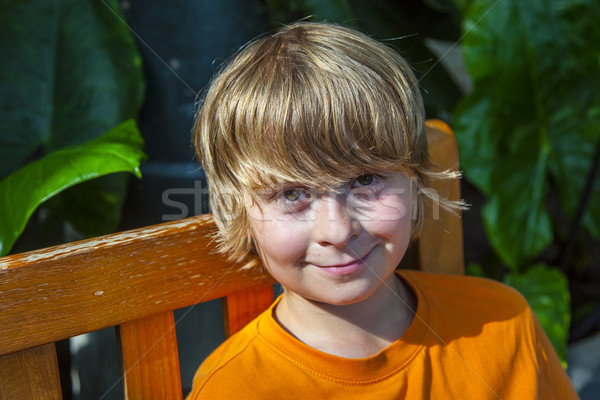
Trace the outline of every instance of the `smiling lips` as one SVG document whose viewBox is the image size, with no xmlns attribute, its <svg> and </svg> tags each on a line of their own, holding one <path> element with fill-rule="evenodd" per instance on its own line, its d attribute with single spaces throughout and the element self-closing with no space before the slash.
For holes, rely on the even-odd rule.
<svg viewBox="0 0 600 400">
<path fill-rule="evenodd" d="M 369 256 L 370 252 L 368 254 L 361 258 L 352 261 L 348 263 L 336 265 L 326 266 L 314 265 L 324 271 L 331 274 L 336 275 L 346 275 L 351 274 L 357 271 L 366 265 L 364 260 Z"/>
</svg>

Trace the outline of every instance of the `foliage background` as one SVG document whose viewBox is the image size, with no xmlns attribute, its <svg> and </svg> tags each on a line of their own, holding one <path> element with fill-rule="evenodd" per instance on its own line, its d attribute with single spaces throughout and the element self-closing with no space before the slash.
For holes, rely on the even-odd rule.
<svg viewBox="0 0 600 400">
<path fill-rule="evenodd" d="M 30 233 L 15 251 L 20 251 L 64 242 L 66 224 L 78 234 L 74 237 L 93 236 L 113 231 L 118 225 L 127 182 L 127 175 L 113 173 L 127 171 L 140 175 L 139 165 L 143 158 L 143 141 L 135 123 L 129 120 L 137 115 L 143 98 L 144 86 L 139 53 L 130 33 L 119 19 L 122 15 L 116 2 L 64 0 L 34 0 L 20 1 L 0 0 L 0 52 L 5 56 L 0 64 L 0 228 L 0 256 L 8 253 L 31 217 Z M 43 207 L 34 215 L 34 211 L 43 202 Z"/>
</svg>

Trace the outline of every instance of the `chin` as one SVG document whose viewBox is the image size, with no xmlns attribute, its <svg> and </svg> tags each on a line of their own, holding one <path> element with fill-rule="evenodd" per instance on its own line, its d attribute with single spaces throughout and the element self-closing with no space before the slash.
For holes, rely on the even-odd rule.
<svg viewBox="0 0 600 400">
<path fill-rule="evenodd" d="M 375 289 L 361 291 L 357 290 L 351 291 L 342 290 L 338 293 L 329 293 L 327 297 L 321 297 L 313 298 L 313 302 L 314 301 L 335 306 L 343 306 L 355 304 L 359 303 L 368 299 L 374 293 Z"/>
</svg>

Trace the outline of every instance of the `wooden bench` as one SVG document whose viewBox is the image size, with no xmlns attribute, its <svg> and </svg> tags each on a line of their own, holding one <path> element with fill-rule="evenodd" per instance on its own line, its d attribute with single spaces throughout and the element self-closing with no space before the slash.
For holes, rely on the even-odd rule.
<svg viewBox="0 0 600 400">
<path fill-rule="evenodd" d="M 123 372 L 122 379 L 126 399 L 182 398 L 181 382 L 173 310 L 223 297 L 224 322 L 226 335 L 233 334 L 273 302 L 272 278 L 258 271 L 241 270 L 216 253 L 209 237 L 216 228 L 209 214 L 0 258 L 0 399 L 62 399 L 55 346 L 54 342 L 116 325 Z M 421 238 L 413 248 L 410 260 L 421 269 L 432 272 L 463 273 L 462 225 L 460 219 L 441 210 L 433 209 L 425 223 Z M 440 121 L 428 121 L 427 127 L 430 155 L 440 169 L 457 168 L 458 156 L 455 139 L 447 125 Z M 460 196 L 459 181 L 436 183 L 434 188 L 441 194 L 457 200 Z"/>
</svg>

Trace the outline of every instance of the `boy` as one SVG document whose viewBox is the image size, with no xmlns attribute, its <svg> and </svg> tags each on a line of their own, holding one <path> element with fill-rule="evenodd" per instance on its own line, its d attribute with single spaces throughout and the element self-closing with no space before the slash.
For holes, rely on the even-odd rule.
<svg viewBox="0 0 600 400">
<path fill-rule="evenodd" d="M 354 30 L 324 23 L 296 23 L 248 45 L 214 78 L 195 123 L 195 143 L 211 189 L 211 204 L 219 229 L 219 248 L 233 260 L 255 268 L 259 261 L 285 290 L 272 307 L 214 351 L 198 369 L 190 399 L 302 399 L 319 398 L 430 399 L 489 399 L 578 398 L 551 346 L 524 299 L 509 288 L 492 281 L 459 276 L 432 275 L 414 271 L 395 271 L 411 240 L 419 233 L 428 180 L 453 178 L 451 173 L 434 174 L 429 170 L 422 101 L 415 78 L 406 62 L 393 50 Z M 442 200 L 446 208 L 458 208 L 462 205 Z"/>
</svg>

